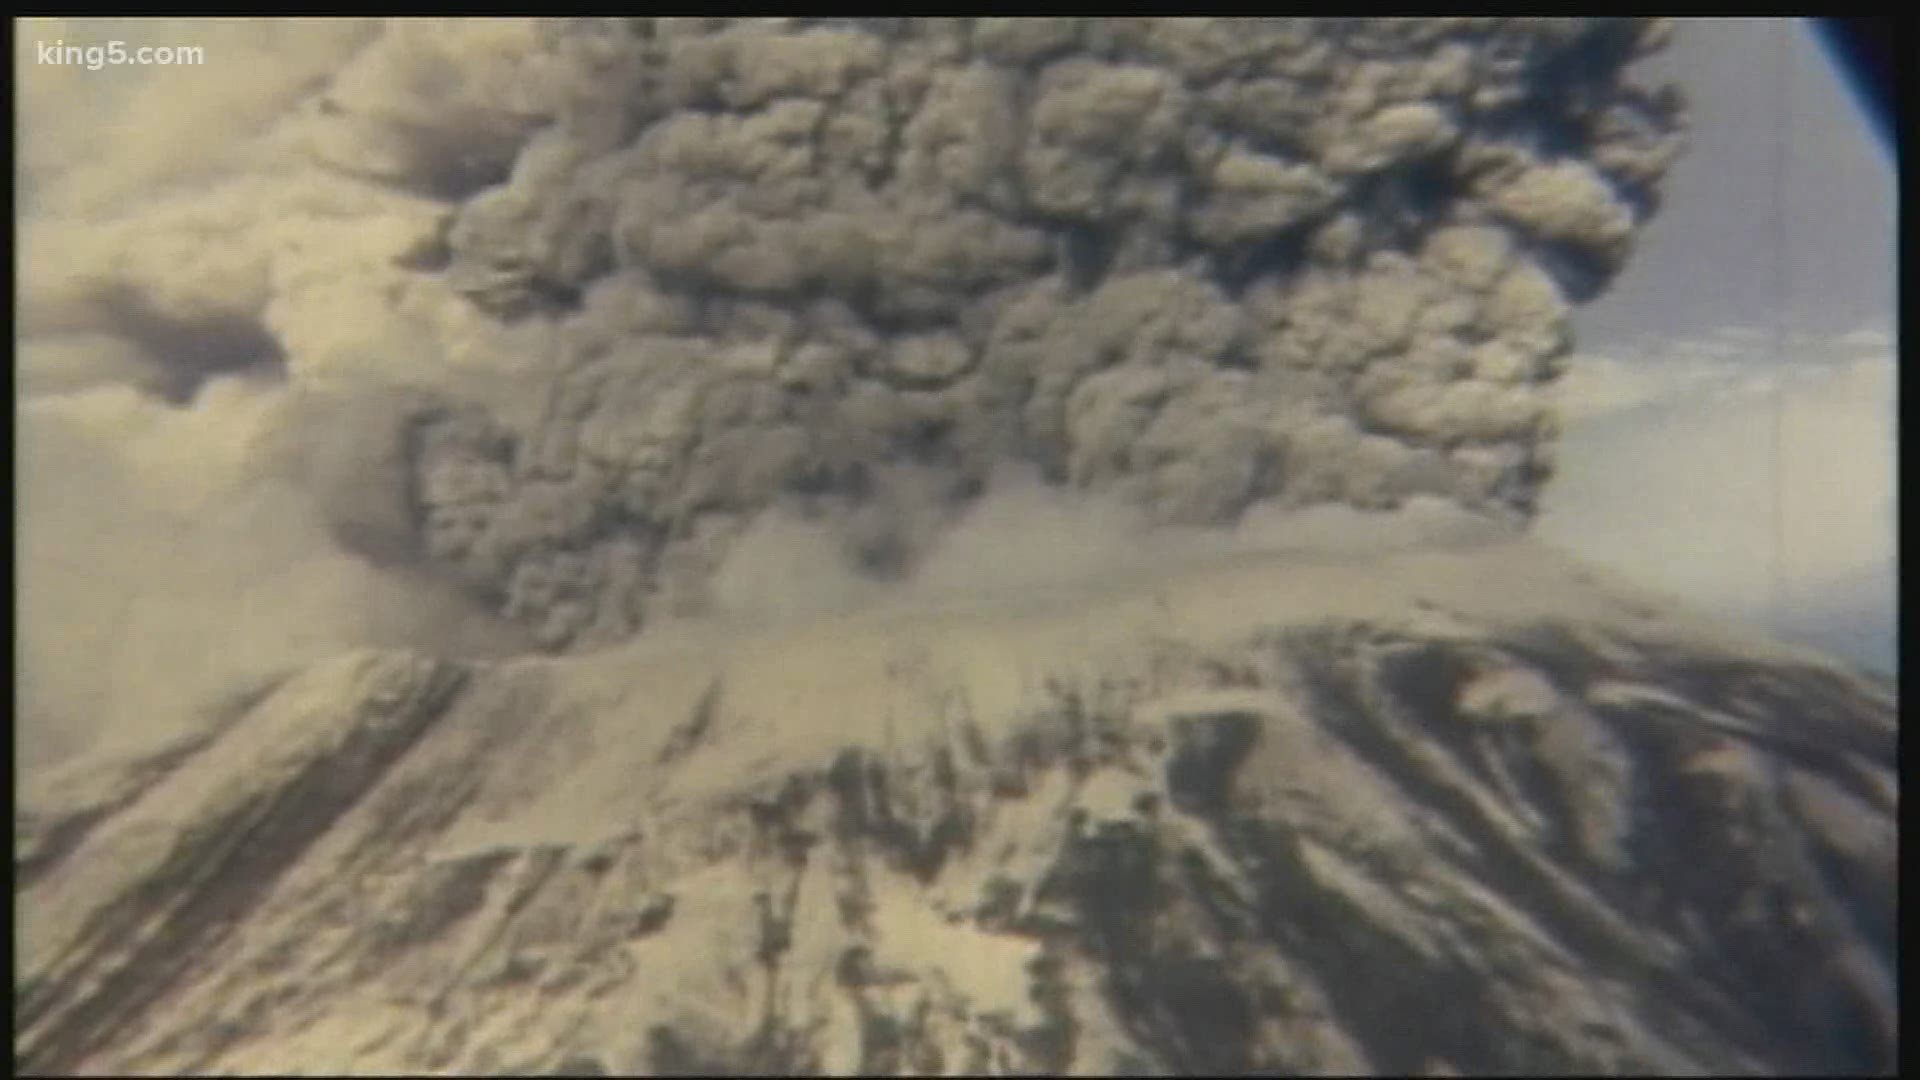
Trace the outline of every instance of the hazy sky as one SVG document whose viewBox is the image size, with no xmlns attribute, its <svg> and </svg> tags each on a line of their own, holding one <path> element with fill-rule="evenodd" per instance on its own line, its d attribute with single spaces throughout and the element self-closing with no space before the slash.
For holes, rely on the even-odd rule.
<svg viewBox="0 0 1920 1080">
<path fill-rule="evenodd" d="M 1664 211 L 1643 233 L 1638 251 L 1611 291 L 1575 316 L 1582 359 L 1574 364 L 1560 477 L 1547 490 L 1541 530 L 1547 537 L 1728 617 L 1761 622 L 1787 635 L 1890 671 L 1895 661 L 1896 530 L 1895 287 L 1897 205 L 1894 168 L 1804 20 L 1684 20 L 1672 50 L 1645 69 L 1677 78 L 1691 98 L 1690 149 L 1670 177 Z"/>
<path fill-rule="evenodd" d="M 1805 21 L 1770 19 L 1685 19 L 1669 53 L 1645 65 L 1645 72 L 1678 79 L 1690 98 L 1692 124 L 1688 151 L 1669 177 L 1665 210 L 1643 232 L 1637 253 L 1610 292 L 1582 311 L 1578 320 L 1584 344 L 1601 347 L 1628 338 L 1696 335 L 1727 325 L 1769 325 L 1778 310 L 1803 329 L 1843 333 L 1865 325 L 1890 328 L 1895 305 L 1896 181 L 1891 159 L 1878 144 Z"/>
</svg>

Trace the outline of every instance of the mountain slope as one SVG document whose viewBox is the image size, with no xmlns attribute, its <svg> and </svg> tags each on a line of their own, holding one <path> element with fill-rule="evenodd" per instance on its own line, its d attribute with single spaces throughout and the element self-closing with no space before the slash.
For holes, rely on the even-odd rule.
<svg viewBox="0 0 1920 1080">
<path fill-rule="evenodd" d="M 27 1071 L 844 1072 L 1563 1071 L 1756 1072 L 1890 1069 L 1895 1058 L 1895 703 L 1890 689 L 1804 655 L 1719 635 L 1527 542 L 1489 541 L 1418 553 L 1225 558 L 1054 595 L 887 607 L 758 633 L 711 629 L 582 656 L 462 664 L 368 651 L 300 671 L 186 743 L 34 779 L 16 819 L 22 954 L 16 1051 Z"/>
</svg>

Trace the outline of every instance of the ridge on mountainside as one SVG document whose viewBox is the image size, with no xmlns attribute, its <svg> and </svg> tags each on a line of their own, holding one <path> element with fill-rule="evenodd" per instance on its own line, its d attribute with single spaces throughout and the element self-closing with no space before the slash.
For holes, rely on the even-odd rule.
<svg viewBox="0 0 1920 1080">
<path fill-rule="evenodd" d="M 1523 541 L 1361 557 L 1229 559 L 1048 603 L 871 612 L 713 642 L 647 642 L 585 657 L 460 663 L 367 652 L 300 671 L 193 740 L 30 786 L 16 821 L 23 951 L 17 1051 L 26 1071 L 657 1072 L 1771 1072 L 1891 1070 L 1898 1042 L 1894 977 L 1895 707 L 1891 689 L 1808 656 L 1715 634 Z"/>
<path fill-rule="evenodd" d="M 1623 266 L 1683 140 L 1681 97 L 1629 77 L 1672 27 L 1640 19 L 1060 19 L 387 20 L 301 33 L 299 64 L 181 95 L 246 136 L 191 132 L 192 163 L 157 136 L 125 156 L 45 170 L 23 244 L 23 370 L 37 387 L 27 711 L 61 763 L 24 772 L 16 815 L 16 1064 L 27 1073 L 426 1073 L 1892 1072 L 1898 1057 L 1896 693 L 1886 682 L 1689 617 L 1519 535 L 1554 467 L 1554 382 L 1570 356 L 1569 314 Z"/>
</svg>

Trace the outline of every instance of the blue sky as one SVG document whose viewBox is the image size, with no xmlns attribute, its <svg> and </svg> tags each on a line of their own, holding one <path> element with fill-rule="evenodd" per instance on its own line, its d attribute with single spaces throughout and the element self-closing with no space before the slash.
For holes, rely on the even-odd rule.
<svg viewBox="0 0 1920 1080">
<path fill-rule="evenodd" d="M 1645 230 L 1636 256 L 1609 293 L 1576 315 L 1579 354 L 1562 392 L 1567 423 L 1559 477 L 1548 490 L 1539 530 L 1552 541 L 1679 596 L 1706 611 L 1762 626 L 1882 671 L 1895 667 L 1896 525 L 1896 180 L 1892 165 L 1803 20 L 1684 20 L 1670 54 L 1647 64 L 1647 74 L 1677 78 L 1693 102 L 1690 147 L 1671 177 L 1663 213 Z"/>
</svg>

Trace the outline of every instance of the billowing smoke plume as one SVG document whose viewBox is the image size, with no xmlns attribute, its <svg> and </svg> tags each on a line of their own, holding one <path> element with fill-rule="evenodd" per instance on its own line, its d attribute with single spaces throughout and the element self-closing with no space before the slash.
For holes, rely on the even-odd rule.
<svg viewBox="0 0 1920 1080">
<path fill-rule="evenodd" d="M 530 425 L 469 409 L 416 431 L 425 548 L 551 643 L 626 634 L 656 606 L 699 606 L 704 578 L 731 539 L 769 505 L 838 523 L 849 558 L 880 576 L 906 572 L 1002 461 L 1029 462 L 1053 483 L 1112 494 L 1160 524 L 1230 524 L 1257 501 L 1389 508 L 1414 495 L 1436 495 L 1476 509 L 1527 514 L 1549 469 L 1546 382 L 1567 345 L 1567 302 L 1594 294 L 1621 262 L 1675 148 L 1676 102 L 1622 85 L 1620 68 L 1659 39 L 1640 23 L 1064 21 L 701 22 L 584 27 L 559 34 L 606 73 L 525 144 L 506 179 L 462 203 L 433 262 L 447 284 L 501 319 L 550 323 L 543 410 Z"/>
<path fill-rule="evenodd" d="M 109 72 L 91 83 L 60 67 L 23 68 L 22 381 L 48 435 L 25 445 L 26 625 L 89 627 L 26 649 L 44 713 L 69 717 L 103 690 L 78 674 L 128 648 L 169 672 L 153 643 L 250 637 L 275 663 L 343 642 L 409 641 L 431 649 L 509 646 L 469 603 L 510 618 L 548 648 L 619 640 L 654 620 L 761 603 L 767 577 L 814 579 L 810 611 L 917 572 L 963 583 L 968 555 L 1006 541 L 990 517 L 1037 495 L 980 503 L 1011 472 L 1107 510 L 1064 512 L 1104 544 L 1134 525 L 1191 530 L 1318 504 L 1379 511 L 1417 500 L 1523 520 L 1550 470 L 1549 382 L 1567 346 L 1567 305 L 1595 294 L 1624 259 L 1678 145 L 1678 99 L 1629 85 L 1623 70 L 1664 39 L 1661 26 L 1632 20 L 667 20 L 330 23 L 290 44 L 282 23 L 143 23 L 111 31 L 137 45 L 206 44 L 203 67 Z M 181 449 L 174 477 L 226 493 L 175 499 L 147 463 L 104 449 L 123 437 L 75 418 L 105 408 Z M 194 624 L 126 622 L 111 613 L 164 584 L 205 593 Z M 104 117 L 144 119 L 128 142 L 75 140 Z M 22 39 L 105 37 L 100 25 L 27 26 Z M 60 494 L 81 467 L 102 474 L 86 496 Z M 125 488 L 125 513 L 87 503 Z"/>
</svg>

